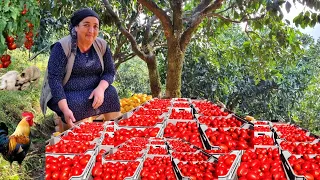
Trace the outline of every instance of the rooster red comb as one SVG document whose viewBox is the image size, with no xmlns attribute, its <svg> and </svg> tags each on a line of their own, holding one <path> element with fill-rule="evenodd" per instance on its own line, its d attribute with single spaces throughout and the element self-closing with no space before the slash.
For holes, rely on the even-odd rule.
<svg viewBox="0 0 320 180">
<path fill-rule="evenodd" d="M 34 117 L 33 113 L 29 112 L 23 112 L 22 115 L 22 117 L 26 117 L 28 119 L 33 119 Z"/>
</svg>

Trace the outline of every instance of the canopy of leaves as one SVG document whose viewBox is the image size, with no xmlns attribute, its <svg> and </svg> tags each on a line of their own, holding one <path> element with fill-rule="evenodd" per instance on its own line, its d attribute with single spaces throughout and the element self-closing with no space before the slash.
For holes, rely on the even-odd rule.
<svg viewBox="0 0 320 180">
<path fill-rule="evenodd" d="M 186 53 L 186 61 L 184 67 L 182 78 L 182 95 L 185 97 L 206 98 L 212 100 L 218 99 L 223 102 L 226 103 L 227 107 L 234 110 L 242 115 L 252 115 L 258 118 L 270 120 L 277 119 L 281 119 L 287 121 L 294 120 L 298 122 L 304 122 L 303 126 L 315 130 L 317 127 L 311 124 L 316 122 L 319 124 L 318 110 L 320 106 L 315 102 L 319 98 L 316 90 L 318 86 L 317 82 L 319 75 L 319 42 L 315 44 L 310 37 L 303 35 L 296 36 L 292 34 L 292 42 L 299 42 L 303 43 L 292 46 L 298 48 L 283 48 L 277 45 L 279 42 L 275 39 L 272 41 L 262 37 L 268 36 L 268 32 L 263 32 L 258 35 L 262 38 L 252 43 L 248 38 L 243 31 L 236 27 L 230 27 L 221 31 L 217 31 L 209 37 L 203 35 L 203 38 L 209 38 L 211 41 L 200 41 L 192 42 Z M 286 29 L 294 34 L 300 33 L 289 28 Z"/>
</svg>

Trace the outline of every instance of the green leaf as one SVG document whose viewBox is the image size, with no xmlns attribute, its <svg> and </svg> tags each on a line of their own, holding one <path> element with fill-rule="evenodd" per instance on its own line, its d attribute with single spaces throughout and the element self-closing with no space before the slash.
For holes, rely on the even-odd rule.
<svg viewBox="0 0 320 180">
<path fill-rule="evenodd" d="M 249 42 L 251 41 L 245 41 L 243 44 L 244 47 L 247 48 L 249 47 L 251 43 Z"/>
<path fill-rule="evenodd" d="M 234 11 L 234 18 L 237 19 L 240 17 L 237 11 Z"/>
<path fill-rule="evenodd" d="M 310 16 L 310 12 L 309 11 L 305 11 L 307 12 L 304 14 L 304 17 L 309 17 Z"/>
<path fill-rule="evenodd" d="M 16 21 L 18 16 L 20 13 L 18 9 L 17 8 L 13 8 L 11 11 L 11 18 L 15 19 L 13 20 Z"/>
</svg>

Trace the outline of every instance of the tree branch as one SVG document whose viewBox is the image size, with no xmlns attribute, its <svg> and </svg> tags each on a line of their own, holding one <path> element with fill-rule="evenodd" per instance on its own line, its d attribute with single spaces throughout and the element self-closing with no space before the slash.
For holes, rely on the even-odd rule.
<svg viewBox="0 0 320 180">
<path fill-rule="evenodd" d="M 128 55 L 124 57 L 124 61 L 127 61 L 131 59 L 136 56 L 135 53 L 132 53 L 128 54 Z"/>
<path fill-rule="evenodd" d="M 170 0 L 170 4 L 171 8 L 173 11 L 173 26 L 174 34 L 176 34 L 180 36 L 181 32 L 183 28 L 182 21 L 182 0 Z"/>
<path fill-rule="evenodd" d="M 45 47 L 41 50 L 35 54 L 31 55 L 33 56 L 28 59 L 30 61 L 32 61 L 34 59 L 48 48 L 51 46 L 47 46 Z"/>
<path fill-rule="evenodd" d="M 172 23 L 169 16 L 167 15 L 165 11 L 164 11 L 156 5 L 156 3 L 151 0 L 138 0 L 138 2 L 142 4 L 144 6 L 149 10 L 155 14 L 159 19 L 160 20 L 164 30 L 165 35 L 167 39 L 171 37 L 173 34 L 173 28 Z M 105 1 L 107 0 L 103 0 Z"/>
<path fill-rule="evenodd" d="M 188 23 L 188 27 L 187 28 L 183 33 L 181 38 L 180 45 L 182 51 L 185 51 L 187 45 L 190 41 L 193 33 L 197 29 L 199 25 L 202 21 L 210 12 L 215 10 L 221 7 L 222 5 L 223 0 L 216 0 L 213 4 L 206 6 L 208 7 L 204 9 L 200 12 L 193 15 Z"/>
<path fill-rule="evenodd" d="M 120 57 L 118 61 L 118 62 L 115 63 L 115 68 L 118 69 L 121 64 L 128 61 L 129 60 L 136 56 L 136 54 L 135 53 L 131 53 L 123 57 Z"/>
<path fill-rule="evenodd" d="M 152 16 L 154 17 L 150 18 L 147 20 L 148 22 L 145 28 L 143 41 L 142 42 L 143 45 L 145 45 L 149 42 L 151 27 L 154 21 L 155 21 L 155 17 L 157 16 Z"/>
<path fill-rule="evenodd" d="M 202 0 L 199 5 L 195 8 L 192 14 L 193 15 L 194 15 L 202 11 L 210 4 L 212 0 Z"/>
<path fill-rule="evenodd" d="M 114 19 L 117 27 L 123 35 L 127 37 L 127 38 L 131 44 L 132 48 L 132 51 L 138 56 L 145 61 L 147 58 L 145 54 L 139 49 L 136 41 L 130 32 L 129 32 L 122 26 L 118 16 L 116 15 L 108 1 L 109 0 L 103 0 L 103 2 L 107 10 L 111 15 Z"/>
</svg>

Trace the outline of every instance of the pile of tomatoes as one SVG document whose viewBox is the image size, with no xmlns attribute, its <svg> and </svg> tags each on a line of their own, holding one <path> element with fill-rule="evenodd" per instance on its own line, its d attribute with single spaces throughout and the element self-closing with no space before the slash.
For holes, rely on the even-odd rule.
<svg viewBox="0 0 320 180">
<path fill-rule="evenodd" d="M 148 152 L 148 154 L 156 154 L 167 155 L 168 153 L 167 149 L 162 147 L 150 146 L 150 148 Z"/>
<path fill-rule="evenodd" d="M 201 124 L 205 124 L 209 127 L 213 128 L 226 127 L 240 127 L 242 124 L 242 122 L 238 120 L 233 116 L 230 118 L 221 117 L 205 116 L 200 116 L 199 115 L 198 120 Z"/>
<path fill-rule="evenodd" d="M 48 155 L 45 160 L 46 164 L 45 169 L 46 173 L 45 178 L 50 179 L 69 180 L 71 176 L 80 176 L 83 172 L 89 161 L 92 155 L 86 154 L 82 155 L 75 155 L 74 157 L 56 156 L 52 156 Z"/>
<path fill-rule="evenodd" d="M 179 111 L 175 109 L 172 109 L 172 111 L 170 115 L 169 119 L 175 119 L 188 120 L 192 120 L 193 118 L 193 117 L 192 113 L 186 110 L 181 110 Z"/>
<path fill-rule="evenodd" d="M 45 149 L 45 152 L 48 153 L 72 153 L 76 154 L 79 153 L 83 153 L 87 151 L 88 150 L 94 150 L 94 149 L 96 146 L 96 144 L 88 142 L 89 141 L 66 141 L 60 140 L 59 142 L 53 145 L 47 145 Z"/>
<path fill-rule="evenodd" d="M 285 172 L 283 168 L 279 150 L 277 148 L 273 149 L 269 148 L 270 149 L 261 149 L 259 148 L 254 151 L 250 150 L 246 150 L 245 152 L 242 156 L 240 165 L 237 170 L 237 174 L 239 178 L 239 180 L 244 180 L 248 179 L 257 180 L 262 179 L 271 180 L 273 179 L 286 180 L 286 177 Z"/>
<path fill-rule="evenodd" d="M 171 160 L 169 156 L 164 156 L 162 157 L 146 158 L 146 159 L 143 165 L 143 168 L 140 174 L 141 178 L 141 180 L 158 179 L 175 180 L 175 173 L 174 173 L 172 164 Z"/>
<path fill-rule="evenodd" d="M 92 170 L 92 175 L 94 179 L 94 180 L 109 179 L 124 179 L 124 178 L 133 176 L 136 170 L 140 163 L 139 161 L 130 161 L 126 162 L 108 162 L 103 164 L 100 162 L 96 162 Z"/>
<path fill-rule="evenodd" d="M 319 180 L 320 178 L 320 155 L 316 155 L 313 157 L 310 156 L 306 154 L 302 155 L 304 156 L 298 157 L 294 155 L 291 155 L 288 159 L 289 164 L 292 166 L 294 174 L 299 176 L 303 175 L 307 180 L 314 180 L 312 179 Z"/>
<path fill-rule="evenodd" d="M 234 154 L 226 154 L 228 155 L 224 155 L 220 156 L 217 163 L 201 161 L 197 162 L 188 161 L 186 162 L 180 162 L 179 161 L 178 166 L 181 172 L 182 176 L 186 176 L 191 178 L 189 179 L 217 179 L 219 175 L 220 176 L 226 176 L 228 172 L 236 157 L 236 155 Z"/>
<path fill-rule="evenodd" d="M 200 137 L 200 133 L 199 133 L 197 124 L 194 120 L 194 122 L 177 122 L 175 125 L 169 122 L 164 130 L 164 137 L 179 138 L 184 139 L 184 140 L 189 142 L 196 146 L 203 148 Z"/>
<path fill-rule="evenodd" d="M 158 117 L 160 116 L 148 115 L 134 115 L 126 119 L 123 119 L 118 122 L 119 126 L 154 126 L 158 123 L 164 122 L 163 121 L 164 119 Z"/>
</svg>

